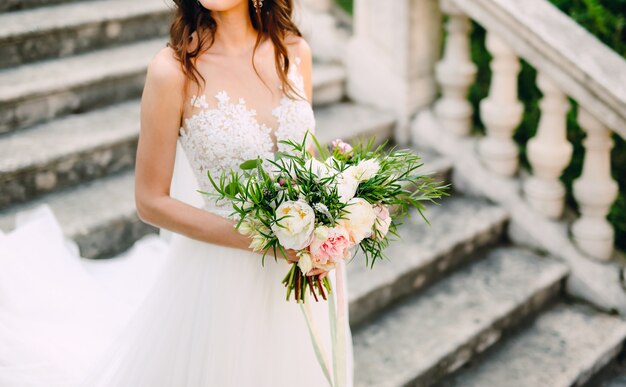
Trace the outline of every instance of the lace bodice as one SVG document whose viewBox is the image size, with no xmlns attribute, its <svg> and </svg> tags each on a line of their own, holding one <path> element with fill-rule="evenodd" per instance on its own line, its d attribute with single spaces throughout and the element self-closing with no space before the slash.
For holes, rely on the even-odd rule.
<svg viewBox="0 0 626 387">
<path fill-rule="evenodd" d="M 223 89 L 213 95 L 217 100 L 216 107 L 210 107 L 205 95 L 192 96 L 189 102 L 198 112 L 184 120 L 185 126 L 180 128 L 180 141 L 197 179 L 201 190 L 207 192 L 215 192 L 207 174 L 208 170 L 214 178 L 219 177 L 222 172 L 237 170 L 242 162 L 259 157 L 263 159 L 274 159 L 275 150 L 282 151 L 287 150 L 287 145 L 280 143 L 275 144 L 272 135 L 273 129 L 262 123 L 258 123 L 256 109 L 250 109 L 243 98 L 239 98 L 237 102 L 231 101 L 231 96 Z M 306 100 L 289 98 L 281 88 L 282 96 L 278 105 L 272 109 L 272 115 L 277 118 L 278 125 L 273 134 L 277 141 L 289 139 L 300 142 L 307 130 L 311 133 L 315 134 L 315 120 L 311 104 Z M 303 78 L 299 71 L 300 57 L 296 57 L 289 69 L 288 78 L 298 93 L 305 96 Z M 226 202 L 216 202 L 214 198 L 202 194 L 206 209 L 223 217 L 232 212 L 232 207 Z"/>
</svg>

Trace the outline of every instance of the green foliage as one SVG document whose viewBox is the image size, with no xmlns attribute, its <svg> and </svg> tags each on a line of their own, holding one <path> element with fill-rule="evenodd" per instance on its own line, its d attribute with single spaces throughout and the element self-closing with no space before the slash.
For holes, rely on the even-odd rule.
<svg viewBox="0 0 626 387">
<path fill-rule="evenodd" d="M 349 14 L 353 14 L 353 0 L 336 0 L 337 4 Z"/>
</svg>

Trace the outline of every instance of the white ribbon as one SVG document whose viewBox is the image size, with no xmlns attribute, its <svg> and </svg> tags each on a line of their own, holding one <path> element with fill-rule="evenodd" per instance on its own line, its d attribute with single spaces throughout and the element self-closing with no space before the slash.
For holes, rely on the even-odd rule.
<svg viewBox="0 0 626 387">
<path fill-rule="evenodd" d="M 300 304 L 301 308 L 303 312 L 318 361 L 331 387 L 346 387 L 346 330 L 345 291 L 343 278 L 343 274 L 345 262 L 341 261 L 336 267 L 336 305 L 332 287 L 328 297 L 329 315 L 332 351 L 333 359 L 333 374 L 331 379 L 329 368 L 329 361 L 328 357 L 323 349 L 318 331 L 311 313 L 309 302 L 306 301 Z"/>
</svg>

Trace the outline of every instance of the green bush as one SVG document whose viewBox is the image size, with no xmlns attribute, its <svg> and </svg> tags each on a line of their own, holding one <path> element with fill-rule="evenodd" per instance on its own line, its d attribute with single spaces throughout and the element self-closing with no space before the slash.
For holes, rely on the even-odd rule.
<svg viewBox="0 0 626 387">
<path fill-rule="evenodd" d="M 626 15 L 623 10 L 626 9 L 626 0 L 549 0 L 556 6 L 622 56 L 626 57 Z M 519 145 L 522 165 L 527 168 L 529 167 L 526 155 L 526 142 L 535 135 L 540 113 L 538 104 L 541 94 L 536 85 L 536 70 L 522 60 L 522 68 L 519 78 L 519 96 L 525 107 L 523 120 L 515 134 L 515 139 Z M 608 218 L 616 230 L 616 246 L 622 250 L 626 250 L 626 141 L 615 134 L 613 137 L 615 145 L 612 152 L 612 173 L 619 185 L 619 196 L 611 208 Z M 487 96 L 491 76 L 489 65 L 491 58 L 484 45 L 485 30 L 475 23 L 471 38 L 472 58 L 479 68 L 477 80 L 470 90 L 469 97 L 475 109 L 474 128 L 477 133 L 484 133 L 484 127 L 480 119 L 478 107 L 479 101 Z M 581 174 L 584 151 L 582 144 L 584 134 L 578 125 L 576 119 L 577 104 L 570 99 L 572 108 L 567 116 L 567 132 L 568 138 L 574 146 L 574 151 L 572 161 L 563 174 L 562 179 L 567 188 L 567 201 L 569 206 L 576 209 L 576 203 L 572 195 L 572 181 Z M 352 0 L 336 0 L 339 5 L 348 12 L 352 14 Z"/>
</svg>

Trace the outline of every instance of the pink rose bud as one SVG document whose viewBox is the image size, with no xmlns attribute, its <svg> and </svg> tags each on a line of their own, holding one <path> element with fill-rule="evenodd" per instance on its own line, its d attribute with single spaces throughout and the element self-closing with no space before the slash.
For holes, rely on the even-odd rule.
<svg viewBox="0 0 626 387">
<path fill-rule="evenodd" d="M 351 145 L 347 143 L 340 139 L 335 139 L 337 140 L 332 141 L 332 144 L 333 148 L 338 149 L 340 153 L 348 155 L 348 154 L 352 152 L 353 149 Z"/>
</svg>

